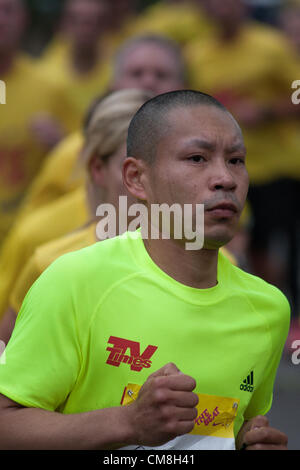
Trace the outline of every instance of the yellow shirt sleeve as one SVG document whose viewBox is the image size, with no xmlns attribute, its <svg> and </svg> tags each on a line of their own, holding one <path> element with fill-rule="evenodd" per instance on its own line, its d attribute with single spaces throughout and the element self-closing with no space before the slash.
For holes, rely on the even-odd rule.
<svg viewBox="0 0 300 470">
<path fill-rule="evenodd" d="M 22 303 L 29 289 L 47 267 L 58 258 L 64 254 L 84 248 L 91 245 L 96 242 L 96 224 L 93 223 L 86 227 L 49 242 L 37 248 L 34 253 L 30 258 L 19 276 L 10 296 L 9 304 L 17 314 L 21 308 Z"/>
<path fill-rule="evenodd" d="M 43 53 L 39 60 L 39 63 L 48 63 L 52 61 L 57 64 L 59 63 L 67 57 L 70 51 L 70 42 L 67 37 L 61 34 L 57 34 L 51 41 L 46 48 Z"/>
<path fill-rule="evenodd" d="M 69 194 L 49 205 L 36 211 L 32 214 L 22 220 L 13 230 L 9 235 L 3 245 L 0 257 L 0 319 L 3 315 L 8 305 L 8 300 L 19 274 L 32 254 L 38 246 L 63 235 L 83 225 L 89 218 L 85 192 L 85 188 L 80 188 L 74 192 Z"/>
</svg>

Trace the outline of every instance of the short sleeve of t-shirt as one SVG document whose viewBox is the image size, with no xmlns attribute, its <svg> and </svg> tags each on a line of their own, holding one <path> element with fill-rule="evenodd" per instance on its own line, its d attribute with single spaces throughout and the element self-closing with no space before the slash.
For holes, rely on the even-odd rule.
<svg viewBox="0 0 300 470">
<path fill-rule="evenodd" d="M 265 361 L 266 365 L 261 383 L 255 388 L 250 402 L 244 414 L 244 419 L 248 420 L 258 415 L 265 415 L 270 409 L 272 405 L 274 385 L 275 380 L 284 345 L 288 334 L 290 315 L 290 307 L 286 298 L 279 290 L 272 286 L 274 291 L 273 294 L 274 308 L 272 312 L 270 309 L 270 317 L 272 320 L 272 325 L 269 329 L 271 340 L 271 350 L 268 358 L 262 358 L 262 361 Z"/>
<path fill-rule="evenodd" d="M 81 351 L 72 296 L 72 289 L 68 284 L 68 276 L 67 267 L 58 260 L 49 267 L 31 288 L 24 301 L 12 336 L 6 348 L 6 363 L 0 365 L 0 393 L 23 406 L 42 408 L 54 412 L 67 398 L 77 379 L 81 364 Z"/>
</svg>

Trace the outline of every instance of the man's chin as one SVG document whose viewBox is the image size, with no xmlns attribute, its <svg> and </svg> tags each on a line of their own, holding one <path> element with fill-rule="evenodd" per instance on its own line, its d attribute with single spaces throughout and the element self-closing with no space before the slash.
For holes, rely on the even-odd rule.
<svg viewBox="0 0 300 470">
<path fill-rule="evenodd" d="M 233 236 L 229 236 L 228 234 L 222 236 L 220 235 L 216 237 L 205 237 L 203 248 L 204 249 L 209 249 L 214 250 L 219 249 L 224 246 L 232 240 Z"/>
</svg>

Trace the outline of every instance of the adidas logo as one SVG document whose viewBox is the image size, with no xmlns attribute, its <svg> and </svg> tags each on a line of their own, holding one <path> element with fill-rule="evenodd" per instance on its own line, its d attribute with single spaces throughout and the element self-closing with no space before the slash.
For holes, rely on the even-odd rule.
<svg viewBox="0 0 300 470">
<path fill-rule="evenodd" d="M 251 392 L 253 392 L 254 388 L 253 382 L 253 371 L 251 371 L 251 372 L 243 382 L 240 386 L 240 390 Z"/>
</svg>

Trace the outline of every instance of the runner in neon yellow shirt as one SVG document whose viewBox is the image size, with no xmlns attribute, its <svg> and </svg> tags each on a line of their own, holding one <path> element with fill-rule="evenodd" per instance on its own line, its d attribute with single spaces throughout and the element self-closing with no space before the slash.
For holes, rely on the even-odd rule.
<svg viewBox="0 0 300 470">
<path fill-rule="evenodd" d="M 234 266 L 217 251 L 233 237 L 247 195 L 248 177 L 245 165 L 245 150 L 240 129 L 230 114 L 215 99 L 197 92 L 179 91 L 158 96 L 146 103 L 134 118 L 129 129 L 128 156 L 123 166 L 124 183 L 131 195 L 149 205 L 161 202 L 187 204 L 204 203 L 205 236 L 203 249 L 195 251 L 185 250 L 185 239 L 142 239 L 139 232 L 129 233 L 62 257 L 51 265 L 33 286 L 26 297 L 6 352 L 6 364 L 0 367 L 1 416 L 2 430 L 0 440 L 2 448 L 101 449 L 148 447 L 180 449 L 222 448 L 232 448 L 232 439 L 205 434 L 200 425 L 209 421 L 222 428 L 234 420 L 234 433 L 238 448 L 285 449 L 287 440 L 284 434 L 268 426 L 266 418 L 257 415 L 267 413 L 271 406 L 274 380 L 289 325 L 289 305 L 282 293 L 274 287 Z M 221 406 L 229 398 L 236 413 L 219 412 L 217 405 L 213 411 L 200 407 L 204 395 Z M 131 404 L 120 406 L 126 390 L 133 385 L 141 390 Z"/>
</svg>

